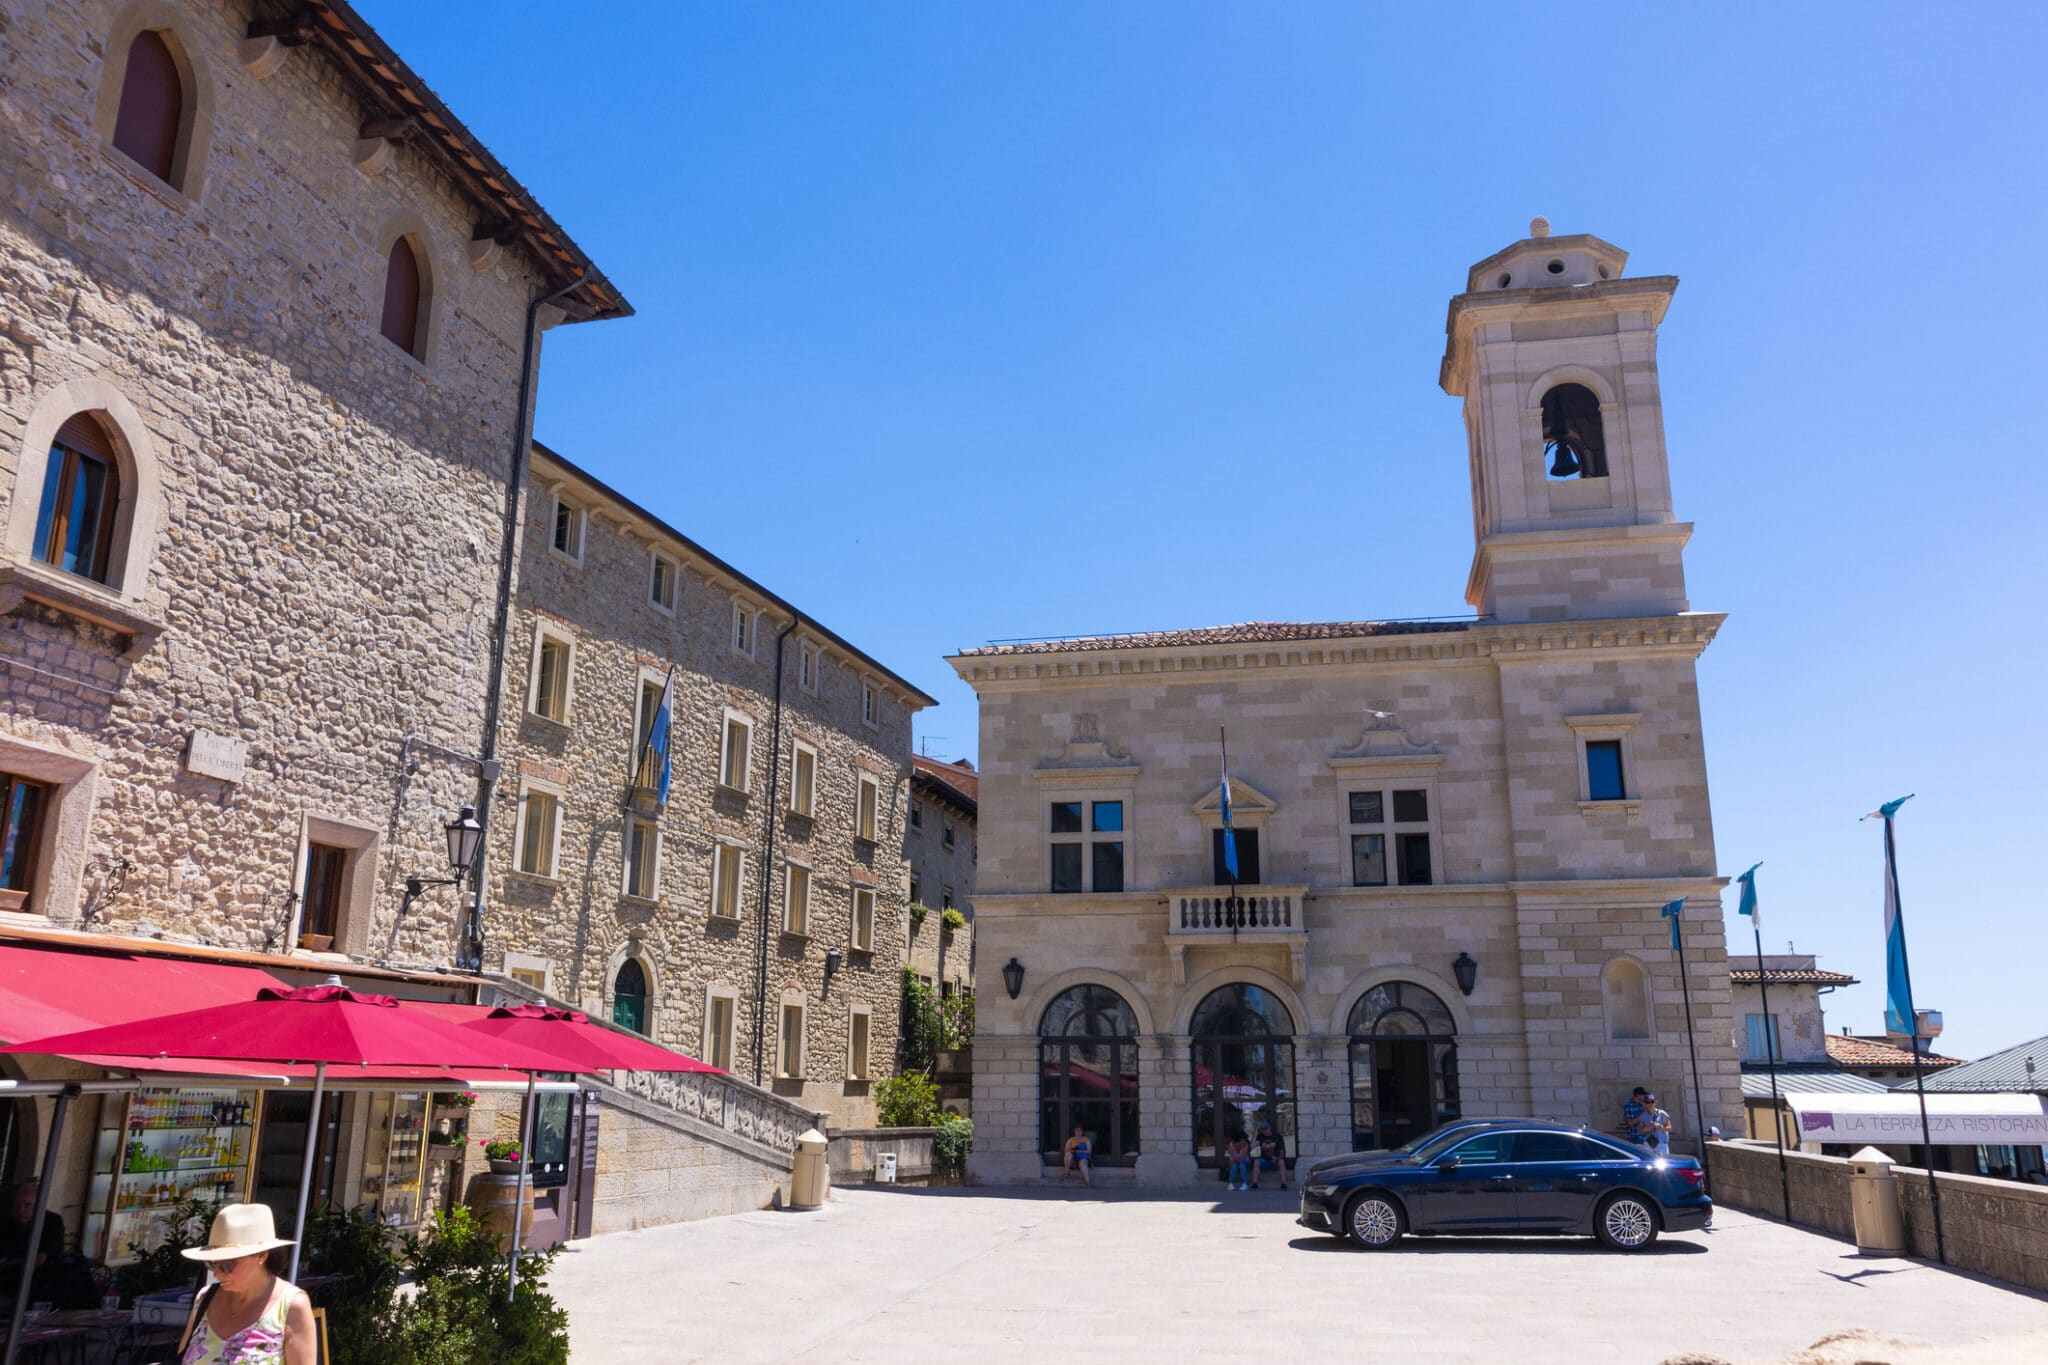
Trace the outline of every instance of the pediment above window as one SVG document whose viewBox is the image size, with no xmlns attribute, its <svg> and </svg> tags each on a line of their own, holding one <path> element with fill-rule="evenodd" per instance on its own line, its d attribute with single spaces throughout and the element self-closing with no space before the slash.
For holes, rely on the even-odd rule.
<svg viewBox="0 0 2048 1365">
<path fill-rule="evenodd" d="M 1338 751 L 1330 761 L 1330 766 L 1339 772 L 1363 769 L 1432 768 L 1440 766 L 1446 757 L 1436 744 L 1415 737 L 1403 727 L 1391 712 L 1383 709 L 1367 709 L 1363 731 L 1355 743 Z"/>
<path fill-rule="evenodd" d="M 1073 727 L 1069 741 L 1059 749 L 1045 756 L 1032 776 L 1041 782 L 1131 781 L 1141 770 L 1140 766 L 1130 762 L 1130 755 L 1100 738 L 1098 717 L 1092 713 L 1078 713 L 1072 719 Z"/>
<path fill-rule="evenodd" d="M 1233 823 L 1241 825 L 1261 820 L 1277 811 L 1277 802 L 1239 778 L 1233 777 L 1230 782 Z M 1197 817 L 1211 823 L 1220 823 L 1221 811 L 1221 782 L 1208 789 L 1205 795 L 1191 808 Z"/>
</svg>

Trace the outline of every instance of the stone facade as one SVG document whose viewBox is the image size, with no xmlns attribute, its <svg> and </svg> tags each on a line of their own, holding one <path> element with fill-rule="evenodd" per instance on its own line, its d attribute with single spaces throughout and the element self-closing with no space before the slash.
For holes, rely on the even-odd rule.
<svg viewBox="0 0 2048 1365">
<path fill-rule="evenodd" d="M 618 999 L 622 971 L 645 984 L 639 1027 L 656 1040 L 723 1066 L 850 1126 L 873 1121 L 872 1085 L 893 1072 L 901 967 L 908 951 L 904 849 L 911 715 L 931 699 L 555 453 L 536 446 L 525 513 L 500 752 L 507 764 L 487 852 L 486 962 L 598 1015 L 625 1020 L 637 1005 Z M 668 803 L 636 785 L 645 690 L 658 694 L 673 667 L 675 683 Z M 562 719 L 539 715 L 534 679 L 542 635 L 570 647 Z M 560 802 L 552 871 L 521 871 L 525 826 L 535 796 Z M 629 888 L 625 844 L 629 825 L 644 818 L 659 828 L 658 871 L 649 886 Z M 782 1021 L 786 1005 L 803 1006 L 803 1052 L 796 1074 L 784 1075 Z M 719 850 L 739 855 L 739 894 L 713 914 Z M 809 874 L 808 916 L 801 932 L 788 931 L 792 865 Z M 853 1014 L 868 1013 L 867 1076 L 849 1076 Z M 725 770 L 727 725 L 735 719 L 750 728 L 744 772 Z M 800 746 L 811 762 L 812 809 L 799 814 L 793 765 Z M 854 928 L 856 895 L 872 896 L 871 934 L 863 945 Z M 857 837 L 863 784 L 875 802 L 873 839 Z M 556 547 L 557 516 L 575 528 L 572 554 Z M 731 1021 L 722 1040 L 713 1030 L 714 1000 L 724 1000 Z M 656 556 L 668 564 L 666 602 L 656 602 Z M 827 952 L 837 951 L 843 965 L 826 981 Z M 747 649 L 736 644 L 737 613 L 744 611 Z"/>
<path fill-rule="evenodd" d="M 910 796 L 912 815 L 905 829 L 904 855 L 908 863 L 912 902 L 922 901 L 929 911 L 922 925 L 912 925 L 908 965 L 927 983 L 947 994 L 973 990 L 975 964 L 972 896 L 977 864 L 977 773 L 965 760 L 948 764 L 916 755 Z M 959 929 L 945 930 L 942 917 L 947 907 L 958 909 L 966 923 Z"/>
<path fill-rule="evenodd" d="M 1676 281 L 1620 279 L 1623 254 L 1591 237 L 1548 239 L 1542 230 L 1481 265 L 1452 309 L 1444 386 L 1466 400 L 1478 538 L 1469 592 L 1484 614 L 1472 622 L 1271 624 L 990 647 L 951 660 L 980 697 L 983 822 L 976 900 L 980 977 L 971 1177 L 992 1182 L 1038 1178 L 1055 1111 L 1088 1127 L 1105 1164 L 1130 1162 L 1143 1183 L 1196 1179 L 1231 1132 L 1273 1121 L 1296 1159 L 1308 1160 L 1425 1131 L 1447 1114 L 1557 1116 L 1614 1127 L 1632 1085 L 1651 1086 L 1672 1110 L 1681 1142 L 1740 1113 L 1695 664 L 1723 618 L 1686 611 L 1655 390 L 1654 333 Z M 1545 406 L 1550 388 L 1579 384 L 1604 421 L 1604 474 L 1546 480 Z M 1233 816 L 1246 885 L 1221 886 L 1218 731 L 1227 725 Z M 1694 1099 L 1679 962 L 1659 907 L 1689 896 L 1684 925 L 1704 1116 Z M 1013 956 L 1027 971 L 1014 1003 L 994 975 Z"/>
<path fill-rule="evenodd" d="M 1777 1060 L 1790 1064 L 1828 1064 L 1822 991 L 1856 982 L 1852 976 L 1820 970 L 1814 955 L 1766 954 L 1760 966 L 1771 974 L 1766 981 L 1759 982 L 1759 957 L 1751 954 L 1729 956 L 1732 990 L 1730 1042 L 1745 1063 L 1761 1063 L 1767 1060 L 1761 1047 L 1752 1047 L 1752 1042 L 1762 1043 L 1761 1024 L 1757 1026 L 1759 1036 L 1752 1041 L 1749 1019 L 1765 1017 L 1764 994 L 1768 991 L 1769 1015 L 1775 1022 Z"/>
<path fill-rule="evenodd" d="M 426 150 L 450 138 L 488 160 L 452 119 L 360 162 L 365 125 L 384 115 L 388 91 L 336 59 L 361 22 L 314 5 L 307 40 L 248 39 L 253 7 L 210 0 L 24 0 L 0 18 L 0 434 L 0 771 L 48 786 L 13 923 L 127 930 L 225 946 L 284 950 L 298 938 L 308 844 L 346 849 L 336 948 L 358 958 L 447 965 L 458 933 L 458 899 L 444 889 L 398 914 L 404 877 L 445 871 L 443 824 L 473 795 L 481 740 L 509 467 L 518 443 L 528 300 L 574 280 L 585 261 L 562 239 L 540 247 L 523 227 L 480 240 L 477 226 L 511 212 Z M 59 426 L 83 415 L 111 449 L 120 485 L 105 573 L 68 573 L 37 554 L 40 498 Z M 168 182 L 112 145 L 130 45 L 146 30 L 176 56 L 185 110 Z M 380 332 L 388 257 L 400 237 L 414 245 L 423 278 L 415 355 Z M 395 61 L 376 81 L 411 80 Z"/>
</svg>

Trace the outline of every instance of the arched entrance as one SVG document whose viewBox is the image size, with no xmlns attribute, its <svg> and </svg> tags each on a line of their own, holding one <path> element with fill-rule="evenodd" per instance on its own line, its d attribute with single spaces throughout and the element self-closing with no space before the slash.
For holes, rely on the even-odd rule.
<svg viewBox="0 0 2048 1365">
<path fill-rule="evenodd" d="M 1042 1159 L 1049 1164 L 1059 1164 L 1064 1143 L 1076 1125 L 1089 1135 L 1094 1165 L 1132 1165 L 1139 1152 L 1139 1096 L 1137 1018 L 1129 1005 L 1115 990 L 1099 985 L 1078 985 L 1059 994 L 1046 1008 L 1039 1027 L 1041 1142 Z"/>
<path fill-rule="evenodd" d="M 1397 1147 L 1461 1115 L 1453 1015 L 1433 992 L 1410 982 L 1388 982 L 1367 990 L 1353 1007 L 1348 1018 L 1354 1150 Z"/>
<path fill-rule="evenodd" d="M 628 957 L 620 966 L 615 976 L 613 996 L 612 1017 L 614 1023 L 634 1032 L 645 1035 L 647 1023 L 647 981 L 645 971 L 637 959 Z"/>
<path fill-rule="evenodd" d="M 1239 1135 L 1254 1140 L 1261 1124 L 1271 1124 L 1289 1158 L 1295 1151 L 1295 1108 L 1293 1066 L 1294 1021 L 1289 1011 L 1268 989 L 1238 982 L 1212 991 L 1197 1007 L 1190 1022 L 1194 1153 L 1200 1166 L 1220 1167 L 1227 1144 Z"/>
</svg>

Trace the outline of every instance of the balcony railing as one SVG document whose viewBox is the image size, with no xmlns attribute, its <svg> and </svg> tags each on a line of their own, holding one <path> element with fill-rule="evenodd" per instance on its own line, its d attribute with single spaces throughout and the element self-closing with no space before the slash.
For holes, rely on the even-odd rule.
<svg viewBox="0 0 2048 1365">
<path fill-rule="evenodd" d="M 1306 887 L 1241 886 L 1234 891 L 1227 887 L 1212 887 L 1169 892 L 1170 934 L 1184 935 L 1293 933 L 1303 931 L 1302 902 Z"/>
</svg>

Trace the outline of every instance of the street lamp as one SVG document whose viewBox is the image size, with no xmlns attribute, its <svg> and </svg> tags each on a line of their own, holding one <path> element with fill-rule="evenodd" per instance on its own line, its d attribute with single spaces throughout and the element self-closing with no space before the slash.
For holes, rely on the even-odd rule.
<svg viewBox="0 0 2048 1365">
<path fill-rule="evenodd" d="M 1479 963 L 1466 952 L 1461 952 L 1452 964 L 1456 982 L 1463 995 L 1470 996 L 1475 988 Z"/>
<path fill-rule="evenodd" d="M 844 955 L 840 948 L 834 947 L 827 951 L 824 961 L 824 993 L 829 994 L 830 984 L 833 977 L 843 966 Z"/>
<path fill-rule="evenodd" d="M 476 859 L 483 830 L 473 805 L 464 804 L 455 820 L 445 826 L 448 856 L 454 876 L 437 878 L 408 876 L 405 883 L 405 894 L 399 912 L 401 920 L 409 910 L 412 903 L 430 885 L 458 885 L 465 880 Z"/>
<path fill-rule="evenodd" d="M 1001 969 L 1001 974 L 1006 991 L 1010 999 L 1016 1000 L 1021 992 L 1026 969 L 1014 955 Z"/>
</svg>

